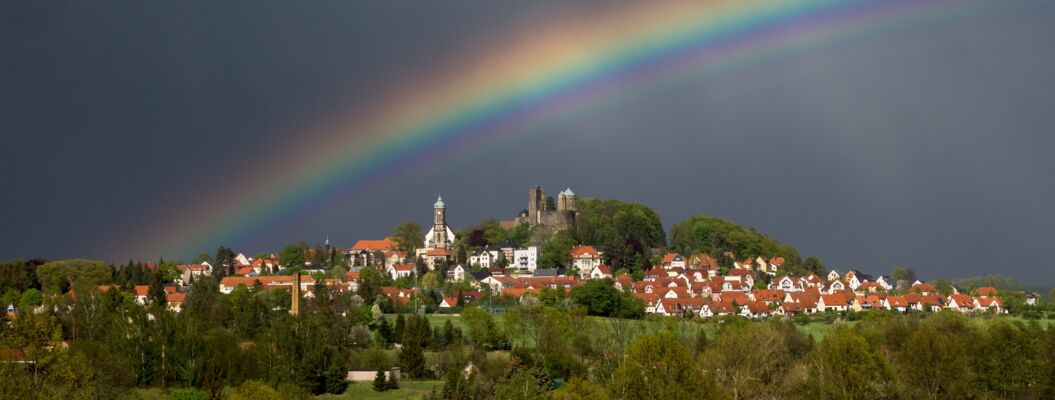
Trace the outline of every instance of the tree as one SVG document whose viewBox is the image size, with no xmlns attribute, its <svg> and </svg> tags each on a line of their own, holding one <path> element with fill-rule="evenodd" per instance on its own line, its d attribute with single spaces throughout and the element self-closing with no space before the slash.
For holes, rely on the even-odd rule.
<svg viewBox="0 0 1055 400">
<path fill-rule="evenodd" d="M 813 256 L 809 256 L 804 262 L 803 267 L 807 273 L 811 273 L 816 274 L 823 277 L 827 272 L 825 265 L 819 258 Z"/>
<path fill-rule="evenodd" d="M 638 318 L 644 315 L 644 305 L 630 294 L 621 292 L 614 287 L 611 278 L 590 280 L 573 288 L 569 297 L 577 304 L 586 307 L 587 313 L 591 315 L 627 318 Z"/>
<path fill-rule="evenodd" d="M 389 390 L 386 380 L 386 374 L 384 369 L 378 369 L 378 370 L 373 381 L 373 389 L 376 391 L 381 392 Z"/>
<path fill-rule="evenodd" d="M 887 386 L 891 379 L 892 372 L 886 359 L 878 352 L 871 349 L 865 338 L 844 327 L 837 327 L 828 334 L 811 355 L 812 369 L 817 392 L 815 397 L 821 398 L 866 399 L 876 399 L 885 398 L 889 390 Z"/>
<path fill-rule="evenodd" d="M 23 310 L 31 310 L 37 306 L 41 305 L 43 301 L 43 296 L 39 290 L 35 289 L 28 289 L 22 294 L 20 299 L 18 303 L 18 307 Z"/>
<path fill-rule="evenodd" d="M 720 255 L 727 251 L 732 251 L 737 257 L 772 257 L 777 256 L 785 258 L 785 264 L 790 267 L 802 264 L 801 257 L 797 249 L 789 245 L 783 245 L 774 239 L 756 231 L 716 217 L 696 215 L 672 227 L 670 244 L 674 247 L 679 249 L 688 248 L 694 251 L 704 252 L 714 255 Z"/>
<path fill-rule="evenodd" d="M 641 336 L 630 345 L 623 360 L 615 371 L 610 388 L 613 397 L 625 399 L 703 399 L 715 397 L 713 384 L 704 377 L 691 356 L 692 352 L 673 334 L 668 332 Z"/>
<path fill-rule="evenodd" d="M 215 267 L 218 272 L 222 272 L 219 275 L 223 276 L 228 275 L 234 275 L 234 259 L 236 255 L 231 249 L 223 246 L 220 246 L 217 250 L 215 258 Z"/>
<path fill-rule="evenodd" d="M 571 260 L 570 249 L 578 243 L 571 234 L 565 230 L 554 235 L 542 245 L 541 254 L 537 262 L 539 267 L 544 268 L 560 268 L 570 264 Z"/>
<path fill-rule="evenodd" d="M 37 276 L 44 290 L 51 293 L 63 293 L 72 287 L 78 285 L 93 286 L 110 282 L 112 278 L 112 271 L 110 267 L 101 261 L 76 259 L 48 262 L 40 266 L 36 270 Z"/>
<path fill-rule="evenodd" d="M 151 274 L 151 276 L 148 294 L 149 303 L 154 306 L 161 308 L 165 307 L 167 299 L 167 295 L 162 283 L 161 271 L 159 270 Z"/>
<path fill-rule="evenodd" d="M 305 261 L 304 254 L 302 247 L 296 244 L 290 244 L 285 246 L 280 254 L 280 262 L 284 268 L 295 270 L 303 269 Z"/>
<path fill-rule="evenodd" d="M 968 346 L 974 335 L 962 330 L 967 326 L 959 324 L 941 324 L 951 330 L 943 333 L 933 319 L 921 323 L 916 329 L 910 331 L 895 359 L 899 380 L 902 384 L 901 391 L 906 398 L 919 397 L 937 398 L 943 396 L 954 398 L 967 398 L 972 384 L 971 362 L 969 355 L 962 350 Z M 942 368 L 933 368 L 938 364 Z"/>
<path fill-rule="evenodd" d="M 478 307 L 474 306 L 466 308 L 461 311 L 461 319 L 468 328 L 468 334 L 470 342 L 473 346 L 486 349 L 491 349 L 495 348 L 500 340 L 500 335 L 499 330 L 492 316 Z"/>
<path fill-rule="evenodd" d="M 901 267 L 892 268 L 891 277 L 896 283 L 898 288 L 908 288 L 918 279 L 916 273 L 912 269 Z"/>
<path fill-rule="evenodd" d="M 520 400 L 541 399 L 545 398 L 546 387 L 547 381 L 540 382 L 539 379 L 540 372 L 534 372 L 526 368 L 520 368 L 509 379 L 508 381 L 496 387 L 495 396 L 495 400 Z"/>
<path fill-rule="evenodd" d="M 425 363 L 422 346 L 415 340 L 410 340 L 403 344 L 398 356 L 401 372 L 412 378 L 423 378 L 425 374 Z"/>
<path fill-rule="evenodd" d="M 416 249 L 424 246 L 424 237 L 420 224 L 414 221 L 406 221 L 397 226 L 394 231 L 392 237 L 397 250 L 411 255 Z"/>
</svg>

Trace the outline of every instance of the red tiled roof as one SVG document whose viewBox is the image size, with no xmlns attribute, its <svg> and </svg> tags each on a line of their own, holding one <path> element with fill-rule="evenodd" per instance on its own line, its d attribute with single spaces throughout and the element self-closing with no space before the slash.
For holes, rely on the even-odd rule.
<svg viewBox="0 0 1055 400">
<path fill-rule="evenodd" d="M 821 295 L 821 299 L 822 299 L 826 307 L 839 306 L 848 306 L 849 302 L 845 296 L 838 294 L 829 294 L 825 295 Z"/>
<path fill-rule="evenodd" d="M 673 262 L 676 258 L 680 257 L 680 255 L 676 253 L 667 253 L 663 258 L 661 262 L 661 264 L 669 264 Z"/>
<path fill-rule="evenodd" d="M 359 240 L 353 247 L 354 251 L 368 250 L 369 251 L 383 251 L 391 249 L 394 247 L 394 242 L 389 236 L 381 240 Z"/>
<path fill-rule="evenodd" d="M 570 252 L 573 258 L 598 258 L 599 254 L 596 249 L 592 246 L 586 245 L 580 245 L 572 248 Z"/>
</svg>

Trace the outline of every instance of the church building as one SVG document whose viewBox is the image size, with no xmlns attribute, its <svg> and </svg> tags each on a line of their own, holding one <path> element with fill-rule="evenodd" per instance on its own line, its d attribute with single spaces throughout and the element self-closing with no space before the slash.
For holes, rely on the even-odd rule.
<svg viewBox="0 0 1055 400">
<path fill-rule="evenodd" d="M 449 249 L 455 239 L 455 235 L 453 231 L 447 224 L 445 218 L 445 204 L 440 196 L 434 204 L 434 225 L 425 236 L 424 241 L 427 249 Z"/>
</svg>

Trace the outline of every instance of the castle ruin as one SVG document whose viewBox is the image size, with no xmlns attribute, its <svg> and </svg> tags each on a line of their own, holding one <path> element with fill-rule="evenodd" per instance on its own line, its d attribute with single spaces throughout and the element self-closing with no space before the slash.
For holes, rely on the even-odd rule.
<svg viewBox="0 0 1055 400">
<path fill-rule="evenodd" d="M 526 220 L 532 228 L 539 226 L 549 227 L 559 229 L 565 229 L 574 226 L 577 213 L 576 204 L 576 195 L 570 188 L 560 192 L 551 205 L 542 187 L 538 186 L 529 190 L 529 196 L 528 209 L 522 212 L 519 219 L 522 221 Z"/>
</svg>

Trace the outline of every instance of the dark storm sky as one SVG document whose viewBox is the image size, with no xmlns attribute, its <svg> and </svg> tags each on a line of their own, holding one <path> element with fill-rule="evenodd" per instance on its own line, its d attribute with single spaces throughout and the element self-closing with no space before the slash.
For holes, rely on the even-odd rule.
<svg viewBox="0 0 1055 400">
<path fill-rule="evenodd" d="M 250 254 L 297 241 L 319 242 L 327 234 L 339 245 L 350 245 L 360 238 L 381 238 L 403 219 L 429 221 L 431 204 L 441 191 L 448 205 L 448 219 L 457 229 L 489 216 L 508 218 L 526 206 L 527 189 L 539 183 L 553 193 L 570 186 L 581 196 L 641 201 L 658 211 L 668 226 L 698 212 L 723 217 L 766 232 L 836 267 L 886 273 L 894 265 L 911 266 L 925 278 L 1005 273 L 1029 283 L 1055 284 L 1055 270 L 1046 264 L 1055 234 L 1055 161 L 1052 156 L 1055 120 L 1055 2 L 1012 3 L 983 13 L 967 13 L 781 55 L 733 71 L 677 81 L 497 149 L 469 149 L 393 177 L 371 192 L 350 191 L 319 206 L 309 204 L 265 231 L 223 243 Z M 593 2 L 390 2 L 362 2 L 169 2 L 0 2 L 0 177 L 0 259 L 87 257 L 116 261 L 174 255 L 141 253 L 121 246 L 123 238 L 165 228 L 151 224 L 205 192 L 225 189 L 211 178 L 232 171 L 252 171 L 252 165 L 284 162 L 282 142 L 310 139 L 301 127 L 336 116 L 437 65 L 453 62 L 449 57 L 548 19 L 584 15 Z"/>
</svg>

